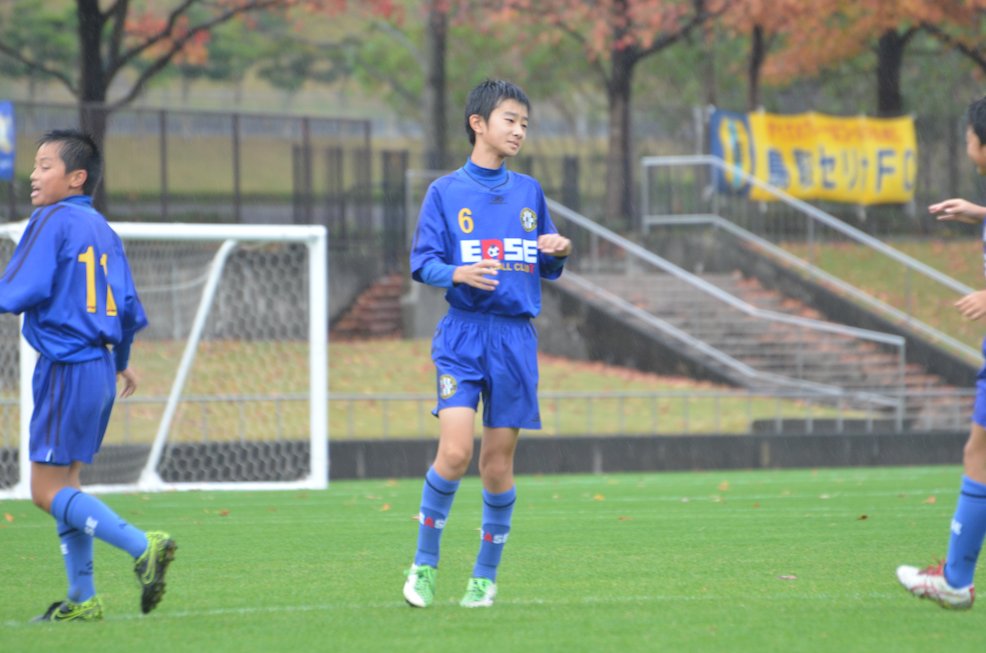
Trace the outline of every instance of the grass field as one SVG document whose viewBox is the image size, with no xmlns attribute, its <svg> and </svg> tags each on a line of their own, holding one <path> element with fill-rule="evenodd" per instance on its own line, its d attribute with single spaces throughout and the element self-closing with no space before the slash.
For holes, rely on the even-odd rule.
<svg viewBox="0 0 986 653">
<path fill-rule="evenodd" d="M 986 612 L 952 613 L 906 595 L 893 576 L 898 563 L 924 564 L 943 554 L 960 474 L 958 467 L 934 467 L 542 477 L 521 477 L 513 530 L 500 572 L 498 604 L 485 611 L 457 607 L 477 549 L 478 481 L 465 480 L 445 534 L 436 605 L 424 611 L 406 607 L 399 592 L 414 546 L 420 479 L 336 483 L 323 492 L 137 494 L 105 497 L 124 517 L 141 526 L 166 528 L 181 546 L 169 576 L 166 601 L 150 616 L 141 616 L 129 557 L 101 543 L 97 544 L 97 586 L 107 608 L 107 619 L 99 624 L 33 625 L 26 622 L 64 592 L 64 580 L 52 520 L 27 502 L 0 502 L 3 592 L 0 596 L 0 651 L 218 651 L 566 651 L 981 651 Z"/>
<path fill-rule="evenodd" d="M 962 296 L 918 274 L 909 274 L 902 265 L 882 256 L 876 256 L 866 247 L 843 243 L 816 247 L 812 258 L 815 265 L 839 278 L 865 290 L 876 298 L 907 313 L 977 349 L 982 339 L 983 326 L 981 322 L 964 319 L 952 305 Z M 983 288 L 982 244 L 977 234 L 970 234 L 968 238 L 920 240 L 905 238 L 887 240 L 887 244 L 975 289 Z M 784 248 L 807 259 L 807 249 L 802 245 L 787 243 Z"/>
<path fill-rule="evenodd" d="M 540 389 L 543 393 L 570 393 L 562 398 L 542 398 L 543 436 L 572 435 L 718 433 L 748 433 L 752 420 L 830 418 L 839 414 L 833 408 L 801 401 L 753 395 L 725 386 L 674 376 L 663 376 L 620 367 L 540 355 Z M 307 351 L 303 344 L 292 341 L 270 342 L 223 341 L 203 343 L 185 389 L 185 396 L 225 396 L 229 394 L 269 398 L 249 402 L 186 403 L 178 410 L 170 437 L 171 442 L 201 442 L 206 434 L 213 441 L 274 439 L 276 432 L 283 439 L 306 439 L 308 434 Z M 390 340 L 329 343 L 330 392 L 337 396 L 328 405 L 330 439 L 434 437 L 438 426 L 430 411 L 434 404 L 434 368 L 429 354 L 430 340 Z M 106 444 L 152 442 L 181 356 L 181 343 L 137 340 L 131 359 L 141 378 L 137 396 L 117 403 L 106 436 Z M 16 430 L 17 411 L 0 412 L 0 444 Z M 301 398 L 277 404 L 268 399 L 280 393 L 294 393 Z M 11 386 L 1 398 L 15 399 L 17 390 Z M 364 395 L 391 395 L 386 403 Z M 842 417 L 854 418 L 862 413 L 843 410 Z M 632 397 L 612 395 L 634 392 L 652 396 Z M 358 397 L 354 399 L 337 399 L 342 394 Z M 234 392 L 228 379 L 236 379 Z"/>
</svg>

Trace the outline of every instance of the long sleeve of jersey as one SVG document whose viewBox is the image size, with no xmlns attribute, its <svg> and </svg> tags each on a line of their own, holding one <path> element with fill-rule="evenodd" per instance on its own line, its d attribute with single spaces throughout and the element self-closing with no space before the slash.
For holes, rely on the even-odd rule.
<svg viewBox="0 0 986 653">
<path fill-rule="evenodd" d="M 130 268 L 128 263 L 125 267 L 126 276 L 125 285 L 127 292 L 123 310 L 121 314 L 121 341 L 112 347 L 117 371 L 121 372 L 128 368 L 131 348 L 136 333 L 147 325 L 148 321 L 141 303 L 137 295 Z"/>
<path fill-rule="evenodd" d="M 542 273 L 541 274 L 542 278 L 553 280 L 560 277 L 567 257 L 557 257 L 543 253 L 539 254 Z"/>
<path fill-rule="evenodd" d="M 454 284 L 453 280 L 455 267 L 456 266 L 445 264 L 436 259 L 431 259 L 425 262 L 419 273 L 422 282 L 429 285 L 442 288 L 451 288 Z"/>
<path fill-rule="evenodd" d="M 423 276 L 424 269 L 428 263 L 434 262 L 455 267 L 450 250 L 452 245 L 446 229 L 446 222 L 441 197 L 434 183 L 429 188 L 423 201 L 415 234 L 410 257 L 410 267 L 412 278 L 420 283 L 428 283 Z"/>
<path fill-rule="evenodd" d="M 56 224 L 50 224 L 52 216 L 61 209 L 57 205 L 36 210 L 32 215 L 0 281 L 0 312 L 19 314 L 32 307 L 47 301 L 51 296 L 55 280 L 56 262 L 52 253 L 58 250 L 58 243 L 61 238 L 60 230 Z"/>
</svg>

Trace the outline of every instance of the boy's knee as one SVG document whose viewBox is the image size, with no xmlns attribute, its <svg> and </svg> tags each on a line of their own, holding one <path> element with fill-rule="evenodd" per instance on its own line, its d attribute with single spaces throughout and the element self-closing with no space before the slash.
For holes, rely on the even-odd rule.
<svg viewBox="0 0 986 653">
<path fill-rule="evenodd" d="M 513 462 L 512 457 L 506 456 L 490 456 L 481 458 L 479 466 L 479 471 L 482 478 L 489 480 L 495 480 L 504 478 L 512 474 L 513 466 Z"/>
<path fill-rule="evenodd" d="M 977 481 L 986 480 L 986 429 L 976 423 L 969 438 L 966 442 L 963 449 L 963 465 L 966 474 Z"/>
<path fill-rule="evenodd" d="M 981 464 L 986 462 L 986 444 L 978 441 L 970 440 L 966 442 L 963 451 L 963 462 L 966 464 Z"/>
<path fill-rule="evenodd" d="M 44 491 L 40 489 L 32 488 L 32 501 L 37 507 L 45 512 L 50 513 L 51 505 L 54 496 L 49 492 Z"/>
<path fill-rule="evenodd" d="M 454 479 L 461 478 L 466 472 L 471 461 L 472 455 L 472 448 L 449 446 L 451 447 L 444 447 L 439 451 L 438 458 L 438 466 L 448 473 L 452 473 Z M 446 474 L 441 474 L 452 481 Z"/>
</svg>

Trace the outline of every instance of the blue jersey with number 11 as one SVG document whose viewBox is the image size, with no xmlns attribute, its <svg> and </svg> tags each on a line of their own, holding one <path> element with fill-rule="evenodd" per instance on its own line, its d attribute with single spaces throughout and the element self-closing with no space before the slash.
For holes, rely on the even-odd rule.
<svg viewBox="0 0 986 653">
<path fill-rule="evenodd" d="M 52 205 L 38 208 L 32 215 L 0 282 L 0 312 L 25 313 L 23 335 L 33 347 L 50 360 L 73 363 L 93 360 L 103 355 L 107 345 L 113 346 L 118 372 L 126 368 L 130 345 L 136 332 L 148 323 L 135 289 L 129 265 L 120 239 L 101 214 L 94 209 L 88 195 L 71 196 Z"/>
<path fill-rule="evenodd" d="M 429 261 L 436 260 L 446 265 L 463 266 L 487 259 L 499 261 L 498 285 L 493 291 L 481 290 L 461 283 L 446 290 L 446 299 L 452 307 L 464 310 L 519 317 L 536 317 L 541 307 L 540 278 L 555 279 L 561 274 L 564 260 L 540 253 L 537 244 L 539 235 L 558 232 L 550 218 L 540 184 L 530 176 L 508 171 L 506 182 L 491 189 L 475 179 L 464 169 L 460 169 L 431 183 L 422 205 L 410 259 L 412 277 L 422 282 L 421 271 Z"/>
</svg>

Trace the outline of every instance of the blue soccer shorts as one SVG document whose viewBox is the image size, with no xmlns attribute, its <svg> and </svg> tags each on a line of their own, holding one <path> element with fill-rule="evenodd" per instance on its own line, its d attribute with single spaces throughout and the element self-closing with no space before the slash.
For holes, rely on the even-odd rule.
<svg viewBox="0 0 986 653">
<path fill-rule="evenodd" d="M 435 363 L 438 401 L 433 415 L 447 407 L 468 407 L 476 410 L 481 398 L 483 403 L 483 424 L 488 428 L 541 429 L 537 394 L 538 378 L 537 333 L 530 319 L 471 312 L 451 308 L 438 325 L 432 343 L 432 358 Z"/>
<path fill-rule="evenodd" d="M 986 428 L 986 338 L 982 343 L 982 351 L 984 359 L 984 364 L 980 369 L 976 378 L 976 392 L 972 418 L 974 423 Z"/>
<path fill-rule="evenodd" d="M 114 401 L 116 388 L 115 364 L 111 353 L 105 349 L 100 358 L 79 363 L 59 363 L 42 356 L 38 358 L 33 377 L 34 410 L 30 422 L 30 457 L 31 461 L 58 465 L 68 465 L 76 461 L 91 463 L 102 442 Z"/>
</svg>

